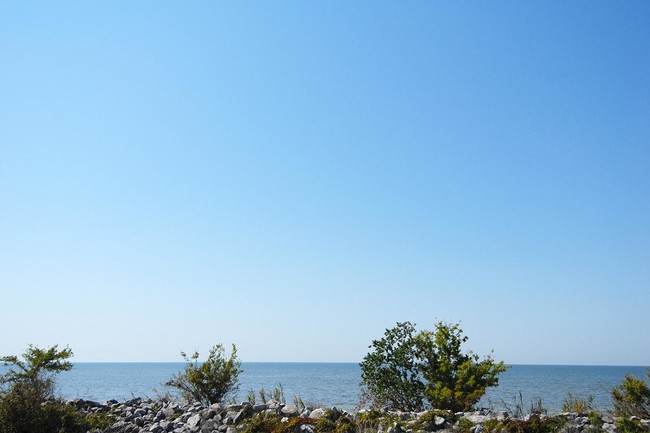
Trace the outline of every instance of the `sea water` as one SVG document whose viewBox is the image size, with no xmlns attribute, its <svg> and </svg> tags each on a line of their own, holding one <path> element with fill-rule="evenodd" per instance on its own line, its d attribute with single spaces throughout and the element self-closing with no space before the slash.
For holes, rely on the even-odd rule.
<svg viewBox="0 0 650 433">
<path fill-rule="evenodd" d="M 499 376 L 499 387 L 490 388 L 477 406 L 501 410 L 506 406 L 514 407 L 519 399 L 519 393 L 526 409 L 539 398 L 550 413 L 561 412 L 563 403 L 569 394 L 583 398 L 593 396 L 595 406 L 602 411 L 612 409 L 610 390 L 622 381 L 627 373 L 642 379 L 646 378 L 647 367 L 601 366 L 571 366 L 515 365 Z M 287 403 L 292 401 L 298 395 L 305 403 L 323 406 L 334 406 L 350 410 L 354 409 L 360 402 L 360 369 L 357 363 L 258 363 L 244 362 L 236 401 L 245 401 L 249 390 L 258 395 L 260 388 L 268 392 L 281 385 Z M 120 401 L 137 396 L 154 398 L 170 390 L 163 385 L 165 381 L 183 370 L 184 363 L 75 363 L 72 371 L 61 373 L 57 378 L 57 392 L 66 399 L 79 398 L 101 401 L 112 399 Z"/>
</svg>

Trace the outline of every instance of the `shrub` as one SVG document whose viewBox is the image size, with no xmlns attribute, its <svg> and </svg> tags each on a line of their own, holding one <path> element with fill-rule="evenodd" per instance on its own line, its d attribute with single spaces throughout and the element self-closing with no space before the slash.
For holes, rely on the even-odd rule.
<svg viewBox="0 0 650 433">
<path fill-rule="evenodd" d="M 424 406 L 424 392 L 425 386 L 422 380 L 418 366 L 419 360 L 417 350 L 416 328 L 411 322 L 396 323 L 394 328 L 386 330 L 383 338 L 373 341 L 370 347 L 374 350 L 367 354 L 360 365 L 362 373 L 361 375 L 364 394 L 374 405 L 392 410 L 421 411 Z"/>
<path fill-rule="evenodd" d="M 277 415 L 269 415 L 262 413 L 257 416 L 245 421 L 244 428 L 241 433 L 270 433 L 281 428 L 281 417 Z"/>
<path fill-rule="evenodd" d="M 468 338 L 462 334 L 459 324 L 448 324 L 438 321 L 435 332 L 424 331 L 419 334 L 417 343 L 420 356 L 423 362 L 421 368 L 422 375 L 427 382 L 425 394 L 430 404 L 435 408 L 448 409 L 454 412 L 469 410 L 485 394 L 487 387 L 498 386 L 498 375 L 507 369 L 502 361 L 497 363 L 489 355 L 482 359 L 477 355 L 471 352 L 463 353 L 461 349 L 462 344 L 466 342 Z"/>
<path fill-rule="evenodd" d="M 5 356 L 0 359 L 6 366 L 11 366 L 0 378 L 3 387 L 0 393 L 0 433 L 74 433 L 86 431 L 88 426 L 84 417 L 76 411 L 74 407 L 66 405 L 62 400 L 54 398 L 54 375 L 59 372 L 70 370 L 73 366 L 68 360 L 72 355 L 72 351 L 68 348 L 59 351 L 56 345 L 46 350 L 30 345 L 20 360 L 17 356 Z"/>
<path fill-rule="evenodd" d="M 385 407 L 390 410 L 420 411 L 425 408 L 425 397 L 430 407 L 450 410 L 454 412 L 469 410 L 485 393 L 487 388 L 498 385 L 498 375 L 507 369 L 503 362 L 495 362 L 490 355 L 482 359 L 471 352 L 464 353 L 460 347 L 467 341 L 458 324 L 436 323 L 436 331 L 423 331 L 416 333 L 415 325 L 409 322 L 399 323 L 393 328 L 386 330 L 383 339 L 373 341 L 370 347 L 374 350 L 365 356 L 360 366 L 362 371 L 362 384 L 365 396 L 376 406 Z"/>
<path fill-rule="evenodd" d="M 323 416 L 316 421 L 315 426 L 317 432 L 320 433 L 328 433 L 333 432 L 336 428 L 336 423 L 329 418 L 324 416 Z"/>
<path fill-rule="evenodd" d="M 649 431 L 647 427 L 644 427 L 641 423 L 639 419 L 635 418 L 627 418 L 623 417 L 616 420 L 616 426 L 618 430 L 622 433 L 646 433 Z"/>
<path fill-rule="evenodd" d="M 526 405 L 524 402 L 523 395 L 521 391 L 513 397 L 513 406 L 509 405 L 506 401 L 502 399 L 501 403 L 504 408 L 516 418 L 521 419 L 531 415 L 540 415 L 545 414 L 549 411 L 544 406 L 542 398 L 538 397 L 531 400 L 529 409 L 526 409 Z"/>
<path fill-rule="evenodd" d="M 531 417 L 530 419 L 526 420 L 515 419 L 505 420 L 503 426 L 507 433 L 554 433 L 559 431 L 566 424 L 567 420 L 561 417 L 551 417 L 547 418 Z"/>
<path fill-rule="evenodd" d="M 612 390 L 612 395 L 614 406 L 614 411 L 616 415 L 625 417 L 636 416 L 643 418 L 650 418 L 650 389 L 645 381 L 637 378 L 629 374 L 626 374 L 624 381 Z M 650 371 L 647 375 L 650 380 Z"/>
<path fill-rule="evenodd" d="M 225 350 L 220 343 L 212 348 L 206 361 L 202 363 L 198 363 L 199 353 L 195 352 L 190 358 L 184 352 L 180 352 L 187 364 L 184 372 L 173 376 L 165 385 L 179 389 L 186 399 L 200 402 L 207 405 L 220 402 L 229 395 L 235 393 L 238 389 L 238 377 L 242 370 L 240 369 L 241 363 L 237 357 L 237 351 L 233 343 L 230 356 L 226 357 Z"/>
<path fill-rule="evenodd" d="M 542 418 L 535 416 L 525 420 L 521 419 L 508 419 L 501 421 L 494 419 L 490 419 L 484 423 L 484 431 L 491 433 L 501 432 L 502 433 L 555 433 L 561 430 L 567 424 L 567 419 L 562 417 L 554 417 Z"/>
<path fill-rule="evenodd" d="M 594 397 L 591 395 L 586 398 L 581 398 L 570 393 L 568 393 L 567 397 L 563 403 L 563 412 L 572 412 L 582 414 L 591 412 L 595 410 L 594 403 Z"/>
<path fill-rule="evenodd" d="M 297 417 L 293 417 L 288 420 L 288 422 L 279 422 L 271 433 L 292 433 L 301 431 L 301 425 L 311 424 L 314 422 L 309 418 Z"/>
<path fill-rule="evenodd" d="M 335 433 L 356 433 L 356 426 L 350 418 L 346 416 L 340 416 L 336 422 Z"/>
<path fill-rule="evenodd" d="M 415 421 L 410 423 L 409 425 L 412 429 L 417 430 L 434 431 L 443 427 L 436 425 L 436 418 L 443 418 L 446 422 L 448 421 L 453 423 L 456 422 L 457 418 L 454 414 L 448 411 L 444 411 L 435 409 L 434 410 L 430 410 L 423 414 L 418 417 Z"/>
<path fill-rule="evenodd" d="M 111 425 L 115 422 L 115 417 L 110 414 L 103 412 L 94 413 L 90 414 L 86 417 L 86 421 L 90 429 L 101 429 L 99 430 L 105 429 Z"/>
</svg>

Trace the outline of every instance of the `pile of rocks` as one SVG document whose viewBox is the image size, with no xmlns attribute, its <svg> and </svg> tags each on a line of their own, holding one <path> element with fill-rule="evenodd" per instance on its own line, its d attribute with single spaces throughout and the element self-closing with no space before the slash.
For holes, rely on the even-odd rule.
<svg viewBox="0 0 650 433">
<path fill-rule="evenodd" d="M 68 402 L 85 415 L 106 414 L 108 419 L 115 420 L 109 427 L 97 431 L 104 433 L 161 433 L 165 432 L 182 433 L 238 433 L 238 429 L 244 420 L 253 417 L 262 413 L 282 416 L 286 422 L 293 417 L 302 417 L 317 420 L 325 414 L 326 410 L 319 408 L 314 409 L 306 407 L 301 410 L 294 404 L 283 404 L 274 400 L 270 400 L 266 403 L 253 405 L 247 402 L 239 404 L 226 405 L 218 403 L 206 407 L 200 403 L 182 404 L 172 401 L 156 400 L 135 398 L 121 403 L 113 399 L 103 403 L 80 399 L 73 400 Z M 347 412 L 339 411 L 349 416 Z M 336 407 L 331 409 L 337 411 Z"/>
<path fill-rule="evenodd" d="M 362 410 L 353 414 L 333 408 L 328 409 L 304 407 L 299 409 L 296 405 L 271 400 L 264 404 L 245 403 L 228 405 L 216 404 L 205 406 L 199 403 L 183 404 L 172 401 L 135 398 L 121 403 L 115 400 L 100 403 L 79 399 L 68 402 L 81 412 L 92 417 L 105 420 L 109 425 L 94 431 L 104 433 L 239 433 L 246 428 L 246 420 L 265 414 L 280 417 L 282 423 L 290 423 L 292 418 L 300 417 L 301 422 L 295 424 L 295 433 L 316 433 L 319 418 L 325 417 L 346 417 L 363 425 L 362 421 L 369 415 Z M 485 427 L 498 421 L 503 425 L 511 419 L 506 412 L 484 411 L 451 414 L 424 412 L 385 412 L 383 421 L 375 424 L 374 431 L 378 433 L 423 433 L 433 431 L 440 433 L 484 433 L 490 429 Z M 614 418 L 606 414 L 589 417 L 582 414 L 565 413 L 550 417 L 534 414 L 515 422 L 526 422 L 554 418 L 562 420 L 558 433 L 620 433 Z M 643 429 L 650 431 L 650 420 L 635 419 L 636 423 Z M 419 422 L 427 416 L 426 428 Z M 368 432 L 368 425 L 356 430 Z"/>
</svg>

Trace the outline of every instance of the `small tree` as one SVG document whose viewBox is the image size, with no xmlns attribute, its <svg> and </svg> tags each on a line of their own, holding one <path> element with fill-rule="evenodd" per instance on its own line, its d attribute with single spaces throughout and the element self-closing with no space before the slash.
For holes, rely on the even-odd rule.
<svg viewBox="0 0 650 433">
<path fill-rule="evenodd" d="M 646 419 L 650 417 L 650 390 L 648 383 L 629 374 L 626 374 L 624 381 L 612 390 L 612 395 L 615 415 L 627 417 L 635 416 Z M 647 374 L 650 381 L 650 371 Z"/>
<path fill-rule="evenodd" d="M 418 352 L 421 362 L 419 367 L 423 377 L 427 382 L 424 394 L 429 402 L 434 408 L 448 409 L 455 412 L 469 410 L 485 393 L 488 387 L 498 386 L 498 375 L 506 370 L 503 361 L 496 363 L 491 356 L 487 356 L 482 359 L 477 355 L 471 352 L 463 353 L 461 347 L 468 339 L 461 331 L 459 324 L 447 324 L 439 321 L 436 325 L 436 332 L 423 331 L 419 334 L 417 342 Z"/>
<path fill-rule="evenodd" d="M 4 356 L 0 358 L 4 365 L 10 367 L 0 378 L 0 383 L 3 387 L 0 391 L 0 433 L 31 433 L 35 432 L 44 433 L 80 432 L 88 430 L 85 419 L 70 406 L 65 405 L 62 400 L 54 398 L 54 375 L 60 372 L 71 370 L 72 364 L 67 360 L 73 355 L 69 347 L 59 351 L 56 345 L 46 350 L 30 345 L 23 355 L 21 359 L 16 356 Z"/>
<path fill-rule="evenodd" d="M 202 363 L 198 363 L 199 355 L 197 351 L 189 358 L 184 352 L 180 353 L 187 363 L 184 372 L 173 376 L 166 385 L 180 390 L 186 399 L 197 401 L 207 405 L 220 402 L 228 395 L 238 391 L 238 377 L 242 370 L 240 369 L 241 363 L 238 359 L 235 345 L 233 343 L 231 355 L 227 358 L 222 344 L 218 344 L 211 349 L 207 360 Z"/>
<path fill-rule="evenodd" d="M 9 370 L 0 377 L 0 383 L 12 386 L 27 386 L 32 390 L 38 393 L 40 399 L 45 400 L 53 396 L 54 375 L 63 371 L 69 371 L 72 367 L 72 363 L 67 360 L 73 356 L 71 349 L 67 348 L 59 351 L 56 345 L 46 350 L 30 345 L 22 356 L 23 361 L 16 356 L 4 356 L 0 358 L 5 366 L 12 366 Z"/>
<path fill-rule="evenodd" d="M 362 373 L 363 394 L 376 406 L 384 407 L 390 410 L 396 410 L 419 411 L 423 409 L 423 392 L 425 387 L 419 374 L 416 341 L 416 331 L 414 325 L 409 322 L 397 323 L 394 328 L 386 330 L 383 338 L 373 341 L 369 348 L 375 349 L 366 355 L 360 365 Z"/>
<path fill-rule="evenodd" d="M 366 356 L 360 365 L 362 372 L 362 384 L 365 396 L 374 404 L 392 410 L 420 411 L 425 407 L 425 397 L 429 407 L 459 411 L 467 410 L 483 396 L 487 388 L 498 384 L 498 375 L 507 369 L 502 361 L 497 363 L 489 356 L 482 359 L 471 352 L 463 353 L 461 346 L 467 341 L 458 324 L 437 323 L 435 332 L 423 331 L 416 333 L 415 327 L 411 322 L 399 323 L 393 328 L 386 331 L 382 339 L 373 341 L 371 346 L 374 350 Z"/>
</svg>

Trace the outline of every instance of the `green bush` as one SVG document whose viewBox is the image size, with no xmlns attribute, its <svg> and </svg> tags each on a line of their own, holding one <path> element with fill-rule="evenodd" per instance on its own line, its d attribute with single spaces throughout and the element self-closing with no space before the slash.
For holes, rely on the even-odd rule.
<svg viewBox="0 0 650 433">
<path fill-rule="evenodd" d="M 369 399 L 374 406 L 383 407 L 392 410 L 421 411 L 424 407 L 424 394 L 425 386 L 421 378 L 417 348 L 416 328 L 411 322 L 398 323 L 394 328 L 386 330 L 383 338 L 373 341 L 370 347 L 374 350 L 367 354 L 360 365 L 364 396 Z"/>
<path fill-rule="evenodd" d="M 394 328 L 386 330 L 383 338 L 373 341 L 370 347 L 374 350 L 367 354 L 360 365 L 362 372 L 362 384 L 365 398 L 369 399 L 372 405 L 394 410 L 421 411 L 426 407 L 425 398 L 429 407 L 450 410 L 454 412 L 469 410 L 485 393 L 487 388 L 498 385 L 498 375 L 507 369 L 503 362 L 495 362 L 490 355 L 481 359 L 471 352 L 464 353 L 460 347 L 467 341 L 458 324 L 436 323 L 436 331 L 426 331 L 416 332 L 415 325 L 409 322 L 399 323 Z"/>
<path fill-rule="evenodd" d="M 622 417 L 616 420 L 616 426 L 619 432 L 624 433 L 646 433 L 649 431 L 648 428 L 644 427 L 638 419 L 634 419 Z"/>
<path fill-rule="evenodd" d="M 456 422 L 457 418 L 452 412 L 446 411 L 434 409 L 435 410 L 430 410 L 420 416 L 413 422 L 408 425 L 413 429 L 416 430 L 435 431 L 441 427 L 436 426 L 436 418 L 440 417 L 452 423 Z"/>
<path fill-rule="evenodd" d="M 277 415 L 269 415 L 262 413 L 257 416 L 249 419 L 245 422 L 244 427 L 243 433 L 270 433 L 274 431 L 279 429 L 281 424 L 281 417 Z"/>
<path fill-rule="evenodd" d="M 86 421 L 90 429 L 99 429 L 101 430 L 107 428 L 115 422 L 115 417 L 110 414 L 103 412 L 96 413 L 90 414 L 86 417 Z"/>
<path fill-rule="evenodd" d="M 335 433 L 356 433 L 356 426 L 354 422 L 350 418 L 346 416 L 340 416 L 336 422 Z"/>
<path fill-rule="evenodd" d="M 68 360 L 72 355 L 72 351 L 68 348 L 59 351 L 56 346 L 46 350 L 30 345 L 20 360 L 17 356 L 5 356 L 0 359 L 6 366 L 11 366 L 0 378 L 2 386 L 0 393 L 0 433 L 80 433 L 89 429 L 86 420 L 74 407 L 66 405 L 62 400 L 54 398 L 54 375 L 59 372 L 70 370 L 73 366 Z"/>
<path fill-rule="evenodd" d="M 568 393 L 567 397 L 564 401 L 563 406 L 563 412 L 570 412 L 582 414 L 591 412 L 595 410 L 594 401 L 594 397 L 591 395 L 586 398 L 582 398 L 574 395 L 570 393 Z"/>
<path fill-rule="evenodd" d="M 238 389 L 238 377 L 242 370 L 240 369 L 241 363 L 237 357 L 237 351 L 233 343 L 231 354 L 227 358 L 223 345 L 219 344 L 211 349 L 207 360 L 202 363 L 198 363 L 199 353 L 195 352 L 190 358 L 184 352 L 180 352 L 187 364 L 184 372 L 173 376 L 165 385 L 179 389 L 187 400 L 200 402 L 207 405 L 220 402 L 229 395 L 235 393 Z"/>
<path fill-rule="evenodd" d="M 629 374 L 626 374 L 624 381 L 612 390 L 612 397 L 614 405 L 614 409 L 615 415 L 624 417 L 637 416 L 643 418 L 650 418 L 650 390 L 648 383 Z M 650 380 L 650 372 L 646 374 Z"/>
<path fill-rule="evenodd" d="M 314 422 L 309 418 L 297 417 L 293 417 L 288 420 L 288 422 L 281 422 L 275 426 L 277 427 L 270 433 L 297 433 L 301 431 L 301 426 L 307 424 L 311 424 Z"/>
<path fill-rule="evenodd" d="M 329 418 L 324 416 L 317 420 L 315 424 L 315 428 L 318 433 L 328 433 L 333 432 L 336 428 L 336 423 Z"/>
<path fill-rule="evenodd" d="M 551 417 L 543 418 L 535 416 L 526 420 L 520 419 L 508 419 L 501 421 L 494 419 L 489 420 L 484 423 L 484 430 L 489 433 L 501 432 L 504 433 L 555 433 L 560 431 L 567 423 L 567 419 L 562 417 Z"/>
</svg>

